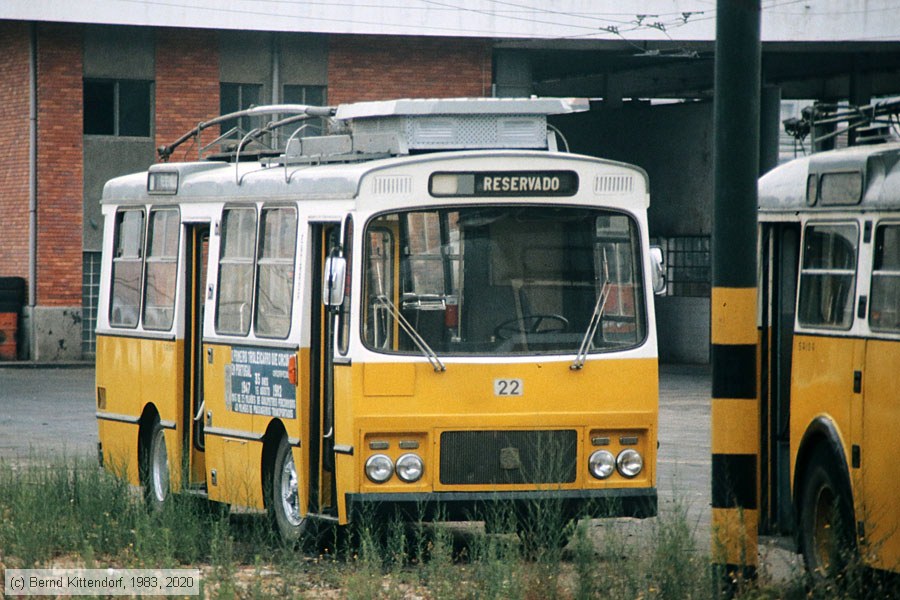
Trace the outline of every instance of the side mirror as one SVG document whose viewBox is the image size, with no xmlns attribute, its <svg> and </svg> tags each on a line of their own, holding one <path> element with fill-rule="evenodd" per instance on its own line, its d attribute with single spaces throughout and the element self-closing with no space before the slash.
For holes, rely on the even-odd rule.
<svg viewBox="0 0 900 600">
<path fill-rule="evenodd" d="M 651 275 L 653 290 L 656 295 L 662 295 L 666 289 L 666 279 L 664 261 L 662 248 L 658 246 L 650 246 Z"/>
<path fill-rule="evenodd" d="M 323 304 L 328 307 L 336 307 L 342 305 L 344 298 L 346 266 L 346 259 L 342 257 L 333 256 L 327 258 L 323 275 L 322 298 Z"/>
</svg>

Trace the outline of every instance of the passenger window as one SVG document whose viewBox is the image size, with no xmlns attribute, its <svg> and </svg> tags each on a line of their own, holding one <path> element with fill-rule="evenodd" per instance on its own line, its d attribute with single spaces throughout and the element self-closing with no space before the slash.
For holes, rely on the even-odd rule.
<svg viewBox="0 0 900 600">
<path fill-rule="evenodd" d="M 365 306 L 366 313 L 364 317 L 366 343 L 381 350 L 391 348 L 393 333 L 392 317 L 386 304 L 379 300 L 383 298 L 396 303 L 394 291 L 394 238 L 391 227 L 370 227 L 367 233 L 367 245 L 366 267 L 367 277 L 366 288 L 371 299 Z M 397 225 L 396 215 L 392 215 L 392 219 L 385 224 Z"/>
<path fill-rule="evenodd" d="M 900 283 L 900 224 L 878 226 L 876 231 L 875 242 L 875 252 L 872 277 L 870 298 L 869 321 L 871 329 L 877 331 L 900 332 Z"/>
<path fill-rule="evenodd" d="M 294 261 L 297 233 L 297 214 L 293 207 L 262 208 L 258 268 L 256 316 L 256 334 L 262 337 L 286 338 L 290 332 L 294 277 Z"/>
<path fill-rule="evenodd" d="M 178 248 L 180 224 L 178 209 L 151 210 L 148 235 L 148 245 L 143 320 L 144 328 L 154 330 L 170 330 L 173 324 L 176 287 Z"/>
<path fill-rule="evenodd" d="M 144 223 L 144 211 L 140 209 L 120 210 L 116 215 L 115 235 L 109 320 L 111 326 L 117 327 L 136 328 L 139 320 L 143 263 Z"/>
<path fill-rule="evenodd" d="M 247 335 L 249 331 L 252 313 L 253 282 L 256 233 L 256 212 L 254 208 L 231 208 L 223 211 L 221 245 L 218 280 L 218 293 L 216 315 L 216 332 L 223 334 Z"/>
<path fill-rule="evenodd" d="M 603 339 L 610 342 L 615 341 L 624 344 L 636 344 L 643 338 L 643 328 L 637 317 L 640 312 L 636 309 L 642 304 L 640 280 L 640 268 L 634 261 L 641 256 L 638 244 L 639 237 L 633 221 L 624 215 L 612 215 L 597 218 L 594 251 L 595 255 L 594 260 L 604 281 L 609 281 L 607 300 L 604 305 Z"/>
<path fill-rule="evenodd" d="M 819 224 L 808 226 L 805 231 L 801 273 L 798 318 L 800 324 L 806 327 L 818 327 L 847 330 L 852 326 L 858 242 L 858 230 L 856 224 Z"/>
</svg>

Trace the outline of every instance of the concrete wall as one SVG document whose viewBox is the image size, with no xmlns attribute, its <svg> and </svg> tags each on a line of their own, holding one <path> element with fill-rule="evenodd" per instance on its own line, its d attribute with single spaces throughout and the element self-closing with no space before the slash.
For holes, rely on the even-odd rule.
<svg viewBox="0 0 900 600">
<path fill-rule="evenodd" d="M 284 85 L 307 85 L 328 86 L 328 38 L 323 35 L 292 35 L 280 34 L 278 38 L 280 45 L 281 69 L 281 80 Z"/>
<path fill-rule="evenodd" d="M 146 169 L 154 161 L 155 153 L 151 119 L 151 135 L 145 138 L 89 135 L 84 136 L 83 145 L 84 176 L 83 195 L 83 250 L 88 251 L 100 251 L 102 243 L 102 219 L 100 211 L 100 200 L 104 183 L 113 177 Z M 84 29 L 84 57 L 83 72 L 84 78 L 121 80 L 128 79 L 151 81 L 155 80 L 155 38 L 153 30 L 148 28 L 92 26 Z M 151 91 L 151 115 L 153 96 Z"/>
<path fill-rule="evenodd" d="M 563 116 L 551 120 L 563 131 L 572 151 L 634 164 L 646 170 L 650 181 L 651 204 L 649 212 L 651 236 L 709 235 L 711 231 L 713 190 L 713 140 L 711 103 L 690 102 L 656 105 L 652 106 L 648 103 L 627 103 L 617 109 L 604 109 L 600 106 L 589 112 Z"/>
</svg>

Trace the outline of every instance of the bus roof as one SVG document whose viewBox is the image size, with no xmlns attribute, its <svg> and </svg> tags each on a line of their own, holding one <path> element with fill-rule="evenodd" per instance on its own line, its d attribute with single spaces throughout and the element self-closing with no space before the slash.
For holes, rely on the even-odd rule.
<svg viewBox="0 0 900 600">
<path fill-rule="evenodd" d="M 760 213 L 794 213 L 802 211 L 822 212 L 842 210 L 853 207 L 871 210 L 900 209 L 900 143 L 857 146 L 818 153 L 791 161 L 772 170 L 760 178 L 758 187 Z"/>
<path fill-rule="evenodd" d="M 601 164 L 629 169 L 643 182 L 627 190 L 605 180 L 595 183 L 595 193 L 647 192 L 646 174 L 636 166 L 557 151 L 557 135 L 569 150 L 563 136 L 547 123 L 546 116 L 587 110 L 590 104 L 584 99 L 534 98 L 504 98 L 406 99 L 340 105 L 336 108 L 299 105 L 276 105 L 255 107 L 202 122 L 170 145 L 159 148 L 160 157 L 165 162 L 179 145 L 191 139 L 199 150 L 217 145 L 235 132 L 235 127 L 206 146 L 200 143 L 201 132 L 244 117 L 269 119 L 246 132 L 237 131 L 240 141 L 202 161 L 154 164 L 145 172 L 113 179 L 105 185 L 101 203 L 177 202 L 188 198 L 194 202 L 270 198 L 301 198 L 309 200 L 352 199 L 358 195 L 361 182 L 368 173 L 393 167 L 411 167 L 433 161 L 452 160 L 464 168 L 490 169 L 458 162 L 487 157 L 506 160 L 506 171 L 513 171 L 530 163 L 535 172 L 561 161 Z M 328 135 L 300 136 L 310 118 L 325 118 L 328 122 Z M 287 127 L 285 135 L 275 134 L 277 129 Z"/>
<path fill-rule="evenodd" d="M 637 166 L 578 154 L 529 150 L 470 150 L 426 153 L 346 163 L 286 165 L 278 161 L 248 161 L 237 164 L 221 161 L 212 161 L 153 164 L 148 171 L 111 179 L 104 187 L 101 204 L 136 204 L 192 201 L 196 202 L 251 199 L 301 198 L 307 200 L 326 200 L 353 199 L 358 195 L 361 182 L 367 174 L 394 167 L 412 167 L 431 162 L 485 158 L 513 160 L 523 169 L 543 168 L 552 161 L 613 166 L 632 170 L 641 181 L 636 189 L 647 190 L 647 174 Z"/>
</svg>

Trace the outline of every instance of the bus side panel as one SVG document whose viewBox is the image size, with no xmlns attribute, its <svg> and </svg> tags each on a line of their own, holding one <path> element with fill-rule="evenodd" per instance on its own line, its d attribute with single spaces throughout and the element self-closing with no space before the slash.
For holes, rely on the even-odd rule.
<svg viewBox="0 0 900 600">
<path fill-rule="evenodd" d="M 96 341 L 96 383 L 98 388 L 105 391 L 105 405 L 98 406 L 98 412 L 138 419 L 141 415 L 144 406 L 142 394 L 144 387 L 140 385 L 142 368 L 140 339 L 98 335 Z M 138 448 L 139 425 L 135 423 L 98 419 L 98 433 L 104 456 L 104 464 L 107 469 L 126 478 L 132 485 L 139 485 Z"/>
<path fill-rule="evenodd" d="M 857 512 L 857 520 L 864 521 L 865 556 L 869 558 L 871 567 L 896 571 L 900 568 L 900 487 L 900 463 L 897 459 L 895 442 L 900 416 L 900 382 L 900 341 L 868 340 L 863 388 L 863 430 L 861 448 L 862 491 L 859 495 L 864 501 L 861 512 Z"/>
<path fill-rule="evenodd" d="M 797 471 L 805 466 L 798 464 L 798 455 L 810 424 L 818 417 L 823 417 L 832 423 L 840 439 L 833 440 L 843 449 L 845 464 L 850 464 L 851 445 L 860 432 L 854 409 L 859 403 L 858 395 L 853 393 L 854 371 L 861 369 L 865 340 L 839 337 L 813 336 L 799 333 L 794 336 L 791 394 L 791 466 L 792 497 L 796 498 Z"/>
<path fill-rule="evenodd" d="M 261 437 L 262 433 L 256 430 L 256 417 L 231 410 L 228 404 L 232 347 L 225 345 L 205 345 L 204 350 L 204 381 L 206 462 L 209 499 L 216 501 L 253 508 L 263 509 L 261 465 L 262 455 L 262 443 L 260 439 L 249 439 Z"/>
<path fill-rule="evenodd" d="M 176 429 L 166 428 L 165 435 L 170 477 L 170 484 L 172 492 L 177 492 L 181 489 L 182 445 L 184 421 L 183 414 L 184 407 L 183 340 L 171 341 L 163 341 L 146 339 L 141 341 L 141 388 L 145 405 L 152 403 L 158 411 L 161 423 L 175 423 Z"/>
</svg>

